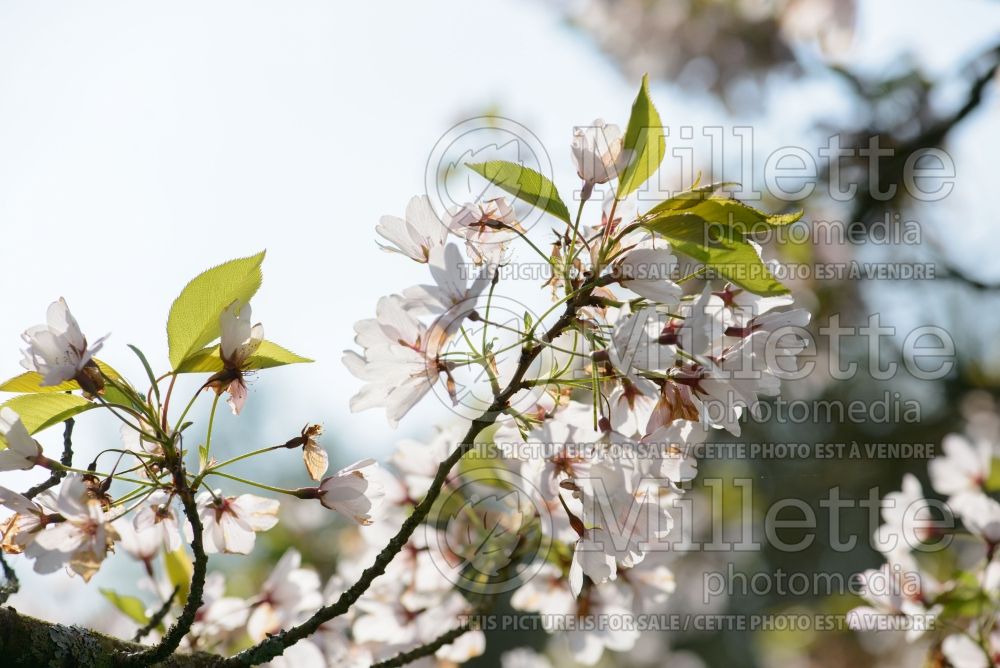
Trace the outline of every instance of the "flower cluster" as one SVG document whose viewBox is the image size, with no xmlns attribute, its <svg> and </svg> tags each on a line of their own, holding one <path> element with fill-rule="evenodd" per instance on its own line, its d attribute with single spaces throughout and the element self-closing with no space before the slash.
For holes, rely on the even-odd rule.
<svg viewBox="0 0 1000 668">
<path fill-rule="evenodd" d="M 90 347 L 62 299 L 51 306 L 47 325 L 25 331 L 27 373 L 0 386 L 19 395 L 0 408 L 0 470 L 46 468 L 51 479 L 25 495 L 0 487 L 0 501 L 11 513 L 3 527 L 3 551 L 26 556 L 41 574 L 64 568 L 89 580 L 117 547 L 144 564 L 157 603 L 141 613 L 114 598 L 152 644 L 131 661 L 158 663 L 179 648 L 241 654 L 246 661 L 296 665 L 367 665 L 399 655 L 459 664 L 483 652 L 485 635 L 464 621 L 487 610 L 503 594 L 517 610 L 544 615 L 578 661 L 594 665 L 606 650 L 627 651 L 639 638 L 634 624 L 602 624 L 662 608 L 675 585 L 664 543 L 672 538 L 672 512 L 698 469 L 691 451 L 715 428 L 739 435 L 742 417 L 759 414 L 761 398 L 776 395 L 806 343 L 796 332 L 810 320 L 778 281 L 748 229 L 793 223 L 800 214 L 770 215 L 730 198 L 721 185 L 697 186 L 638 213 L 634 193 L 654 173 L 664 154 L 664 132 L 644 80 L 626 128 L 599 120 L 572 133 L 570 148 L 580 179 L 575 217 L 546 176 L 514 163 L 497 161 L 468 165 L 490 185 L 463 205 L 439 212 L 427 196 L 412 197 L 402 217 L 384 216 L 376 228 L 386 250 L 427 268 L 428 281 L 379 299 L 373 317 L 355 323 L 357 349 L 344 352 L 343 363 L 363 384 L 350 403 L 353 411 L 380 407 L 393 427 L 431 394 L 459 416 L 427 442 L 402 441 L 392 457 L 392 471 L 367 458 L 330 474 L 320 425 L 308 424 L 283 443 L 245 451 L 221 462 L 212 455 L 214 417 L 223 394 L 236 416 L 248 409 L 251 372 L 307 360 L 264 338 L 264 327 L 253 323 L 250 301 L 260 284 L 262 255 L 234 260 L 204 272 L 188 284 L 172 305 L 167 325 L 170 369 L 157 376 L 142 351 L 133 347 L 149 378 L 145 392 L 94 356 L 105 339 Z M 339 545 L 336 571 L 326 584 L 289 549 L 252 598 L 228 596 L 221 574 L 207 572 L 209 554 L 250 554 L 258 537 L 280 521 L 277 494 L 337 511 L 358 534 Z M 105 409 L 122 423 L 123 445 L 105 449 L 84 467 L 46 457 L 33 434 L 92 409 Z M 232 474 L 232 464 L 286 450 L 300 451 L 309 486 L 289 490 Z M 548 269 L 536 305 L 515 303 L 502 273 L 523 252 Z M 179 413 L 176 381 L 184 374 L 204 374 L 197 390 Z M 201 396 L 212 401 L 203 438 L 186 418 Z M 981 502 L 954 481 L 955 493 L 970 510 Z M 538 238 L 534 222 L 543 214 L 557 222 Z M 261 495 L 225 489 L 233 483 L 254 487 Z"/>
<path fill-rule="evenodd" d="M 882 502 L 882 523 L 873 539 L 887 562 L 881 568 L 869 570 L 859 576 L 867 603 L 852 610 L 848 616 L 849 625 L 859 631 L 900 631 L 910 643 L 930 633 L 934 646 L 954 668 L 986 668 L 1000 663 L 1000 615 L 996 614 L 1000 600 L 1000 559 L 996 556 L 1000 539 L 1000 503 L 996 500 L 995 461 L 1000 452 L 1000 419 L 992 409 L 980 409 L 972 417 L 966 434 L 950 434 L 942 441 L 943 454 L 929 462 L 928 473 L 932 489 L 946 501 L 925 498 L 922 485 L 912 473 L 904 476 L 901 491 L 888 494 Z"/>
</svg>

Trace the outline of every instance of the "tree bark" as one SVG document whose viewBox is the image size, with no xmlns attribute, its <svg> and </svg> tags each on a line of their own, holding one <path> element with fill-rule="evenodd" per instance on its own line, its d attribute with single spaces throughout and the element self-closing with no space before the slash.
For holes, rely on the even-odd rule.
<svg viewBox="0 0 1000 668">
<path fill-rule="evenodd" d="M 102 634 L 85 628 L 51 623 L 18 613 L 14 608 L 0 608 L 0 664 L 13 668 L 113 668 L 124 655 L 143 650 L 149 647 Z M 222 656 L 201 652 L 191 654 L 175 653 L 156 665 L 174 668 L 199 668 L 219 665 Z"/>
</svg>

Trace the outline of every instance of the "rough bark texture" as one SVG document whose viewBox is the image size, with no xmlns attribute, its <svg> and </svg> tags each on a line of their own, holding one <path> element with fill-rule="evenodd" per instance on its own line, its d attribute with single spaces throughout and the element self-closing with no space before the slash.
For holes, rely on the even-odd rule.
<svg viewBox="0 0 1000 668">
<path fill-rule="evenodd" d="M 21 614 L 12 608 L 0 608 L 0 664 L 8 668 L 113 668 L 126 653 L 133 653 L 146 647 L 80 627 L 55 624 Z M 206 653 L 178 654 L 172 655 L 156 666 L 198 668 L 218 665 L 222 657 Z"/>
</svg>

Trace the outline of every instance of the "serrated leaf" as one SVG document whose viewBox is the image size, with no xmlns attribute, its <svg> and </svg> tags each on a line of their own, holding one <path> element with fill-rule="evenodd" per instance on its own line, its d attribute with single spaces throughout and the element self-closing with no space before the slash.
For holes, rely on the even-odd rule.
<svg viewBox="0 0 1000 668">
<path fill-rule="evenodd" d="M 9 407 L 17 413 L 30 434 L 34 434 L 54 425 L 58 424 L 78 414 L 96 407 L 98 405 L 79 396 L 68 394 L 38 393 L 34 394 L 25 394 L 14 397 L 3 403 L 1 407 Z M 5 442 L 0 436 L 0 446 L 7 447 Z"/>
<path fill-rule="evenodd" d="M 176 371 L 189 356 L 195 353 L 220 336 L 220 317 L 225 308 L 238 299 L 242 303 L 248 303 L 262 283 L 261 265 L 266 253 L 262 251 L 256 255 L 227 262 L 203 272 L 186 285 L 171 307 L 167 327 L 170 363 Z"/>
<path fill-rule="evenodd" d="M 80 390 L 78 382 L 72 380 L 53 386 L 41 386 L 43 376 L 36 372 L 26 372 L 8 380 L 0 385 L 0 392 L 23 393 L 53 393 Z M 106 363 L 95 358 L 94 361 L 106 376 L 116 379 L 121 379 L 120 374 Z"/>
<path fill-rule="evenodd" d="M 121 595 L 110 589 L 101 588 L 100 593 L 113 605 L 121 612 L 130 618 L 138 624 L 143 625 L 147 624 L 149 619 L 145 611 L 145 604 L 138 598 L 131 596 Z"/>
<path fill-rule="evenodd" d="M 801 219 L 802 211 L 783 214 L 768 214 L 733 198 L 713 196 L 700 198 L 696 197 L 685 198 L 676 196 L 661 203 L 647 213 L 647 217 L 653 214 L 649 222 L 654 222 L 659 216 L 686 213 L 699 216 L 704 220 L 706 225 L 725 227 L 744 235 L 762 231 L 766 228 L 789 225 Z"/>
<path fill-rule="evenodd" d="M 538 207 L 565 222 L 570 223 L 570 212 L 560 197 L 554 184 L 545 176 L 531 169 L 512 162 L 498 160 L 481 163 L 468 163 L 468 167 L 508 193 L 528 203 Z"/>
<path fill-rule="evenodd" d="M 667 216 L 662 216 L 643 225 L 669 242 L 674 249 L 689 256 L 713 269 L 718 275 L 756 294 L 767 296 L 787 294 L 788 290 L 776 279 L 768 266 L 764 264 L 756 250 L 743 235 L 733 229 L 708 227 L 704 219 L 697 215 L 689 213 L 678 213 Z"/>
<path fill-rule="evenodd" d="M 259 370 L 299 363 L 311 363 L 315 361 L 296 354 L 271 341 L 263 340 L 256 352 L 249 358 L 244 366 L 245 370 Z M 223 370 L 223 365 L 219 351 L 219 346 L 215 345 L 203 349 L 192 355 L 177 369 L 178 373 L 213 373 Z"/>
<path fill-rule="evenodd" d="M 630 156 L 629 162 L 620 176 L 616 198 L 621 200 L 639 188 L 659 167 L 665 153 L 665 135 L 660 116 L 650 98 L 648 90 L 648 75 L 644 75 L 638 94 L 633 104 L 629 121 L 623 141 L 623 151 Z"/>
<path fill-rule="evenodd" d="M 180 547 L 176 550 L 164 553 L 164 562 L 167 575 L 172 587 L 178 587 L 177 601 L 182 605 L 186 603 L 190 589 L 190 584 L 193 573 L 193 563 L 184 548 Z"/>
<path fill-rule="evenodd" d="M 738 187 L 740 183 L 720 181 L 699 186 L 697 182 L 689 189 L 678 193 L 662 201 L 647 211 L 644 217 L 649 218 L 661 212 L 682 210 L 707 198 L 714 197 L 722 197 L 723 189 L 729 187 Z"/>
</svg>

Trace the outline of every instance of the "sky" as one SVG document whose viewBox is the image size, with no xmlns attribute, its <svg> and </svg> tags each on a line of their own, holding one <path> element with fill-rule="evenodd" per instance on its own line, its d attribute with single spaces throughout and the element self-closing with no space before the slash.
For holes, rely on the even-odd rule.
<svg viewBox="0 0 1000 668">
<path fill-rule="evenodd" d="M 436 140 L 458 121 L 494 104 L 533 131 L 548 150 L 557 183 L 575 183 L 568 145 L 573 126 L 601 116 L 624 125 L 637 82 L 625 80 L 581 35 L 566 25 L 555 4 L 522 2 L 241 2 L 0 2 L 0 288 L 2 295 L 0 377 L 19 374 L 20 332 L 43 319 L 47 303 L 64 296 L 90 338 L 112 333 L 101 357 L 132 378 L 144 377 L 125 344 L 141 346 L 156 369 L 166 368 L 165 320 L 171 301 L 189 279 L 212 265 L 266 248 L 265 281 L 252 305 L 269 338 L 317 361 L 313 365 L 268 371 L 255 377 L 245 417 L 262 445 L 286 439 L 305 422 L 323 421 L 341 463 L 360 453 L 386 454 L 401 436 L 427 437 L 435 419 L 452 419 L 446 407 L 431 399 L 394 432 L 379 411 L 351 415 L 346 403 L 360 385 L 339 362 L 344 349 L 352 347 L 352 323 L 373 314 L 377 298 L 424 280 L 424 268 L 379 250 L 373 229 L 382 214 L 402 214 L 409 197 L 423 192 L 426 163 Z M 882 0 L 865 4 L 856 58 L 886 62 L 906 43 L 933 69 L 1000 33 L 1000 14 L 981 8 L 992 3 Z M 789 88 L 776 93 L 770 104 L 802 106 L 780 127 L 759 126 L 764 149 L 793 141 L 817 108 L 835 109 L 836 90 L 821 85 L 808 96 Z M 724 110 L 658 82 L 652 93 L 668 124 L 727 123 Z M 80 424 L 79 436 L 84 453 L 117 436 L 113 423 Z M 224 430 L 238 428 L 229 414 L 220 418 Z M 970 148 L 982 146 L 982 134 L 968 139 Z M 57 433 L 42 438 L 55 447 Z"/>
</svg>

